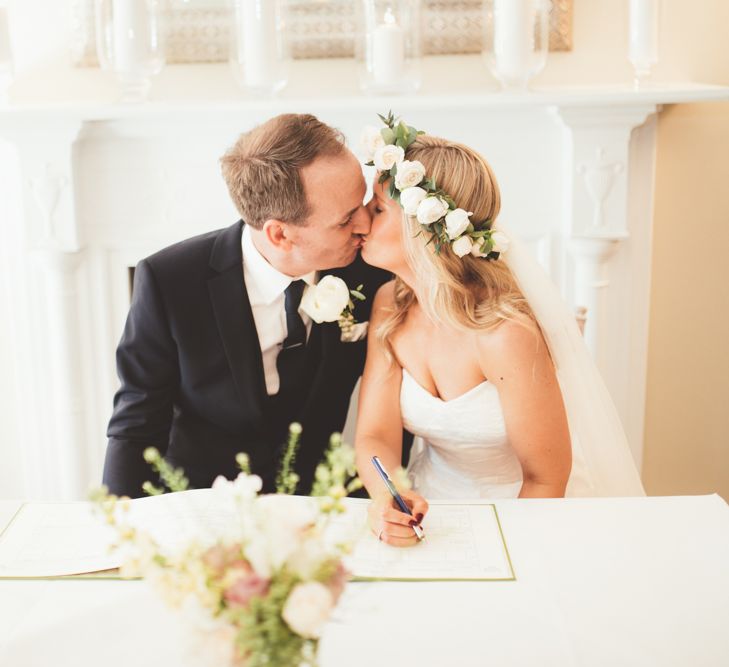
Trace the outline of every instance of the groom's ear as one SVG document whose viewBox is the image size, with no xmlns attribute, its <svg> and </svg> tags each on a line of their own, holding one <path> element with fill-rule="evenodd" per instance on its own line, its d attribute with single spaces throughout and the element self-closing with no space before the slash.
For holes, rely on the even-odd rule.
<svg viewBox="0 0 729 667">
<path fill-rule="evenodd" d="M 288 225 L 282 221 L 275 219 L 270 219 L 265 221 L 261 230 L 270 244 L 274 247 L 282 251 L 290 251 L 292 247 L 292 243 L 290 231 Z"/>
</svg>

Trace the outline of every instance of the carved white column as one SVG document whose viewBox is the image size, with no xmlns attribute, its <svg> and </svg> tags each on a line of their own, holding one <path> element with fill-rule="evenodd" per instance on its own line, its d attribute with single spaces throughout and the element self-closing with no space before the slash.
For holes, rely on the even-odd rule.
<svg viewBox="0 0 729 667">
<path fill-rule="evenodd" d="M 646 366 L 629 354 L 633 339 L 648 338 L 646 321 L 632 322 L 621 303 L 645 297 L 647 302 L 648 284 L 638 286 L 634 292 L 629 281 L 617 282 L 616 266 L 626 266 L 626 261 L 620 261 L 620 254 L 629 252 L 630 231 L 628 186 L 653 188 L 652 174 L 632 174 L 630 158 L 631 138 L 634 129 L 642 125 L 657 109 L 656 104 L 631 104 L 625 102 L 619 105 L 558 107 L 553 110 L 563 128 L 563 220 L 562 235 L 567 242 L 563 251 L 563 284 L 572 306 L 587 308 L 585 334 L 586 340 L 613 396 L 617 398 L 628 395 L 627 385 L 645 386 Z M 644 405 L 618 401 L 618 408 L 626 428 L 636 462 L 640 466 L 642 458 L 643 416 Z M 638 212 L 642 224 L 650 226 L 652 216 L 650 210 Z M 642 257 L 650 259 L 650 243 L 640 250 Z"/>
<path fill-rule="evenodd" d="M 3 118 L 0 130 L 17 148 L 21 173 L 23 220 L 12 221 L 25 227 L 23 247 L 17 249 L 35 260 L 27 266 L 26 297 L 29 302 L 29 321 L 22 327 L 33 350 L 28 371 L 34 386 L 33 404 L 25 406 L 25 420 L 37 420 L 34 441 L 23 443 L 27 469 L 32 477 L 28 492 L 34 496 L 67 499 L 83 497 L 87 490 L 87 443 L 84 409 L 84 391 L 81 352 L 77 272 L 83 245 L 82 232 L 77 219 L 74 192 L 74 144 L 82 123 L 72 118 L 50 120 L 48 116 L 36 123 L 27 116 Z"/>
</svg>

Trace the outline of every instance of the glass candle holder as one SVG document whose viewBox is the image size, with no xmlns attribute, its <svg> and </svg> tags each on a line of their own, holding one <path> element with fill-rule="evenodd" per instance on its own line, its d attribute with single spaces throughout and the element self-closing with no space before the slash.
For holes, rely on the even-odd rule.
<svg viewBox="0 0 729 667">
<path fill-rule="evenodd" d="M 358 20 L 359 34 L 357 35 L 356 56 L 359 66 L 361 87 L 366 92 L 377 94 L 405 94 L 417 91 L 421 82 L 422 50 L 422 22 L 421 3 L 417 0 L 360 0 Z"/>
<path fill-rule="evenodd" d="M 245 89 L 264 94 L 273 94 L 284 88 L 287 82 L 291 57 L 286 32 L 287 15 L 285 3 L 281 0 L 232 0 L 233 11 L 232 18 L 230 63 L 237 82 Z"/>
<path fill-rule="evenodd" d="M 635 75 L 634 84 L 636 88 L 640 87 L 651 74 L 651 70 L 658 60 L 658 40 L 659 28 L 660 0 L 630 0 L 629 7 L 629 60 L 633 66 Z"/>
<path fill-rule="evenodd" d="M 552 3 L 548 0 L 484 0 L 484 47 L 483 54 L 492 73 L 501 83 L 503 87 L 508 89 L 525 90 L 532 78 L 542 71 L 546 63 L 549 38 L 549 14 Z"/>
<path fill-rule="evenodd" d="M 102 69 L 113 72 L 122 89 L 121 100 L 127 102 L 136 102 L 144 100 L 149 92 L 152 76 L 160 72 L 165 63 L 165 38 L 163 5 L 161 0 L 96 0 L 96 21 L 97 55 Z"/>
</svg>

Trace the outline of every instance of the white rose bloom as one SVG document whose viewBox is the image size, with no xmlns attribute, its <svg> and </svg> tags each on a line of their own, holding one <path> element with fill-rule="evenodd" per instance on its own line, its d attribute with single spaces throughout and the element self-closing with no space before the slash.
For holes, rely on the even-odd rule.
<svg viewBox="0 0 729 667">
<path fill-rule="evenodd" d="M 373 157 L 374 165 L 379 171 L 388 171 L 396 164 L 400 164 L 404 159 L 404 151 L 401 147 L 394 145 L 383 145 L 376 149 Z"/>
<path fill-rule="evenodd" d="M 493 246 L 492 250 L 495 252 L 504 253 L 508 250 L 510 243 L 508 236 L 502 232 L 498 231 L 492 233 L 491 239 Z"/>
<path fill-rule="evenodd" d="M 485 257 L 487 253 L 481 252 L 484 244 L 484 240 L 481 236 L 473 241 L 470 253 L 475 257 Z"/>
<path fill-rule="evenodd" d="M 445 215 L 449 209 L 447 202 L 439 197 L 435 196 L 433 197 L 428 197 L 420 202 L 417 209 L 417 218 L 420 223 L 424 225 L 428 225 L 437 221 Z"/>
<path fill-rule="evenodd" d="M 333 596 L 327 587 L 317 581 L 295 585 L 287 600 L 282 611 L 282 617 L 293 631 L 302 637 L 315 639 L 319 637 L 324 625 L 328 619 L 334 606 Z"/>
<path fill-rule="evenodd" d="M 397 172 L 395 178 L 395 185 L 400 192 L 407 188 L 417 186 L 423 179 L 425 175 L 425 167 L 420 161 L 412 161 L 404 160 L 398 164 Z"/>
<path fill-rule="evenodd" d="M 451 240 L 458 238 L 466 229 L 470 223 L 469 216 L 474 214 L 471 212 L 467 212 L 463 209 L 457 208 L 457 209 L 450 211 L 445 218 L 446 227 L 448 235 Z"/>
<path fill-rule="evenodd" d="M 326 275 L 314 286 L 307 286 L 301 300 L 300 308 L 317 323 L 337 321 L 342 312 L 349 302 L 350 298 L 349 290 L 345 282 L 340 278 L 330 275 Z"/>
<path fill-rule="evenodd" d="M 423 189 L 419 187 L 407 187 L 400 194 L 400 202 L 404 210 L 407 215 L 415 216 L 420 202 L 424 200 L 428 193 Z"/>
<path fill-rule="evenodd" d="M 377 150 L 385 145 L 385 142 L 379 129 L 373 126 L 366 126 L 363 131 L 360 143 L 363 154 L 364 153 L 367 162 L 374 160 L 374 155 Z"/>
<path fill-rule="evenodd" d="M 471 252 L 472 247 L 472 243 L 470 237 L 466 235 L 464 235 L 452 243 L 452 249 L 459 257 L 463 257 Z"/>
</svg>

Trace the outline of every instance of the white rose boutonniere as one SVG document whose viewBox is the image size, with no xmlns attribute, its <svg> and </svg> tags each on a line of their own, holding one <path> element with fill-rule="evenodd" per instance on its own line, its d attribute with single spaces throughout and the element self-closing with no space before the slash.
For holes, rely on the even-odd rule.
<svg viewBox="0 0 729 667">
<path fill-rule="evenodd" d="M 326 275 L 315 285 L 307 286 L 302 297 L 300 308 L 317 323 L 338 321 L 342 334 L 342 340 L 350 340 L 356 322 L 353 312 L 355 307 L 353 299 L 362 301 L 366 298 L 362 292 L 363 286 L 359 285 L 356 289 L 350 290 L 341 278 L 331 275 Z"/>
</svg>

